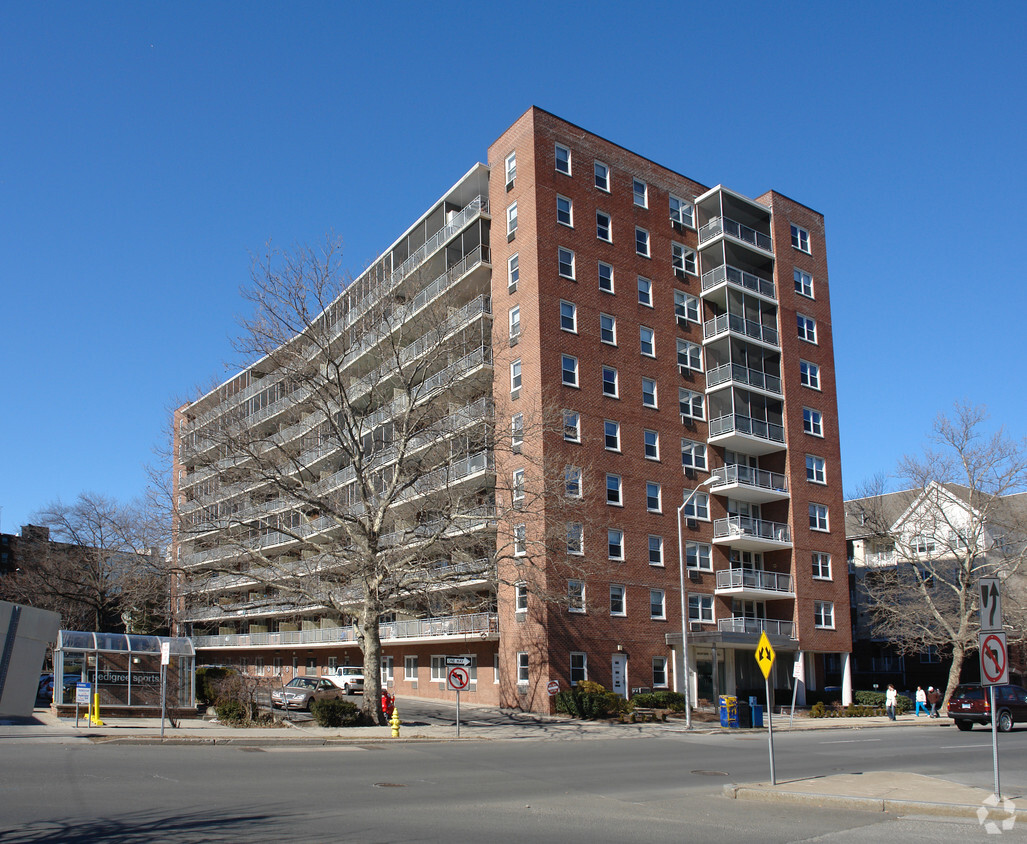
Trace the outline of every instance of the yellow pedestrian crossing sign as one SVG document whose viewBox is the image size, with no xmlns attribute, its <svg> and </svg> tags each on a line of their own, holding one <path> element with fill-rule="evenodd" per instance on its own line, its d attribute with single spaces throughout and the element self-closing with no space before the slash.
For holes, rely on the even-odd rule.
<svg viewBox="0 0 1027 844">
<path fill-rule="evenodd" d="M 755 657 L 765 679 L 769 679 L 770 672 L 772 668 L 776 655 L 764 630 L 757 645 Z"/>
</svg>

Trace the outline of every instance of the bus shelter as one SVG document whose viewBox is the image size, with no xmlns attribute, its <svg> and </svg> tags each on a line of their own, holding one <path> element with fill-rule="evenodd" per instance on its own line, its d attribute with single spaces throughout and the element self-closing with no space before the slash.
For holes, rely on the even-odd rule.
<svg viewBox="0 0 1027 844">
<path fill-rule="evenodd" d="M 92 684 L 92 693 L 99 693 L 100 712 L 114 710 L 123 715 L 151 715 L 161 710 L 160 683 L 162 644 L 168 643 L 171 658 L 166 671 L 167 709 L 173 711 L 195 709 L 195 652 L 191 640 L 186 638 L 60 630 L 54 652 L 54 704 L 59 708 L 75 706 L 76 683 L 85 682 Z"/>
</svg>

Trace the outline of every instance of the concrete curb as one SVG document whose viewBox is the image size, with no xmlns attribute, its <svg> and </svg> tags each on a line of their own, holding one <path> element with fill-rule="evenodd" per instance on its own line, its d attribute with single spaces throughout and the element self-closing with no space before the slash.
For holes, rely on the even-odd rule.
<svg viewBox="0 0 1027 844">
<path fill-rule="evenodd" d="M 773 802 L 822 807 L 908 815 L 910 814 L 977 818 L 982 805 L 964 804 L 950 804 L 863 796 L 799 792 L 775 790 L 774 786 L 762 787 L 741 786 L 728 784 L 723 787 L 724 795 L 732 799 L 769 803 Z M 1015 809 L 1010 812 L 993 808 L 989 810 L 989 820 L 1000 821 L 1011 817 L 1021 821 L 1027 821 L 1027 809 Z"/>
</svg>

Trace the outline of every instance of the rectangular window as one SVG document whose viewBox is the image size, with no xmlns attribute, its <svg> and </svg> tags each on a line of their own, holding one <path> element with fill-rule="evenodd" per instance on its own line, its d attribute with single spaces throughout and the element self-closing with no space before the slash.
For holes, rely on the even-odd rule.
<svg viewBox="0 0 1027 844">
<path fill-rule="evenodd" d="M 645 257 L 650 257 L 650 240 L 649 233 L 646 229 L 639 227 L 635 227 L 635 238 L 636 254 Z"/>
<path fill-rule="evenodd" d="M 646 503 L 648 512 L 662 512 L 662 496 L 661 485 L 656 482 L 646 482 Z"/>
<path fill-rule="evenodd" d="M 580 498 L 582 495 L 582 471 L 581 467 L 573 466 L 565 466 L 565 496 L 573 498 Z"/>
<path fill-rule="evenodd" d="M 604 442 L 606 450 L 615 451 L 620 452 L 620 423 L 615 421 L 607 420 L 604 423 Z"/>
<path fill-rule="evenodd" d="M 648 208 L 648 192 L 646 182 L 636 178 L 633 178 L 633 201 L 634 205 L 643 208 Z"/>
<path fill-rule="evenodd" d="M 791 242 L 793 247 L 805 253 L 810 253 L 810 245 L 809 232 L 805 229 L 793 224 L 791 226 Z"/>
<path fill-rule="evenodd" d="M 622 505 L 622 483 L 620 475 L 606 474 L 606 500 L 608 504 L 615 505 Z"/>
<path fill-rule="evenodd" d="M 594 176 L 595 186 L 601 190 L 606 192 L 610 192 L 610 170 L 608 166 L 599 161 L 595 161 L 594 166 Z"/>
<path fill-rule="evenodd" d="M 815 410 L 808 408 L 803 408 L 803 430 L 807 433 L 817 436 L 822 437 L 823 433 L 822 415 L 820 411 Z"/>
<path fill-rule="evenodd" d="M 796 268 L 794 270 L 794 276 L 795 292 L 813 299 L 813 280 L 811 274 Z"/>
<path fill-rule="evenodd" d="M 702 371 L 702 350 L 700 345 L 681 339 L 677 339 L 677 355 L 679 368 L 685 370 Z"/>
<path fill-rule="evenodd" d="M 713 595 L 707 595 L 691 594 L 689 597 L 689 620 L 705 624 L 710 624 L 714 622 L 713 599 Z"/>
<path fill-rule="evenodd" d="M 648 554 L 649 564 L 653 566 L 664 566 L 663 549 L 663 537 L 656 535 L 648 535 Z"/>
<path fill-rule="evenodd" d="M 811 503 L 809 505 L 809 524 L 811 530 L 820 531 L 829 531 L 828 513 L 828 509 L 826 505 Z"/>
<path fill-rule="evenodd" d="M 528 607 L 528 588 L 526 582 L 515 582 L 515 612 L 526 612 Z"/>
<path fill-rule="evenodd" d="M 826 484 L 826 462 L 824 458 L 811 455 L 806 455 L 806 464 L 807 480 L 814 483 Z"/>
<path fill-rule="evenodd" d="M 571 152 L 569 148 L 558 143 L 555 146 L 555 167 L 556 171 L 567 175 L 571 175 Z"/>
<path fill-rule="evenodd" d="M 561 277 L 573 280 L 575 279 L 575 255 L 573 251 L 559 246 L 558 253 L 558 270 Z"/>
<path fill-rule="evenodd" d="M 652 283 L 649 279 L 639 276 L 637 281 L 638 291 L 638 303 L 649 307 L 653 307 L 652 290 Z"/>
<path fill-rule="evenodd" d="M 431 682 L 444 682 L 446 679 L 446 670 L 445 661 L 446 657 L 443 655 L 431 655 Z"/>
<path fill-rule="evenodd" d="M 640 326 L 640 352 L 643 356 L 650 357 L 655 357 L 654 330 L 645 326 Z"/>
<path fill-rule="evenodd" d="M 598 262 L 598 273 L 599 287 L 600 291 L 612 294 L 614 293 L 614 275 L 612 266 L 603 262 Z"/>
<path fill-rule="evenodd" d="M 525 477 L 525 472 L 523 468 L 518 468 L 512 472 L 512 480 L 511 487 L 513 508 L 520 509 L 523 504 L 525 493 L 524 481 Z"/>
<path fill-rule="evenodd" d="M 557 220 L 560 224 L 571 227 L 573 226 L 572 207 L 572 200 L 559 194 L 557 197 Z"/>
<path fill-rule="evenodd" d="M 612 224 L 610 215 L 601 211 L 596 211 L 596 228 L 597 238 L 606 242 L 612 242 Z"/>
<path fill-rule="evenodd" d="M 623 585 L 610 584 L 610 614 L 613 616 L 626 616 L 626 591 Z"/>
<path fill-rule="evenodd" d="M 580 413 L 570 410 L 563 410 L 563 436 L 565 441 L 572 442 L 581 442 L 580 427 Z"/>
<path fill-rule="evenodd" d="M 656 409 L 658 407 L 657 398 L 657 382 L 653 379 L 644 377 L 642 380 L 642 400 L 645 407 Z"/>
<path fill-rule="evenodd" d="M 608 559 L 616 561 L 623 561 L 624 557 L 624 550 L 623 543 L 624 535 L 622 530 L 611 528 L 608 531 Z"/>
<path fill-rule="evenodd" d="M 583 581 L 577 580 L 568 580 L 568 608 L 569 612 L 580 613 L 585 613 L 585 585 Z"/>
<path fill-rule="evenodd" d="M 670 194 L 669 202 L 670 218 L 672 222 L 685 226 L 694 228 L 694 209 L 692 203 Z"/>
<path fill-rule="evenodd" d="M 577 333 L 576 314 L 576 304 L 561 299 L 560 304 L 560 324 L 561 330 L 570 332 Z"/>
<path fill-rule="evenodd" d="M 700 316 L 701 312 L 700 304 L 700 300 L 696 297 L 679 290 L 674 290 L 675 314 L 678 323 L 683 324 L 687 322 L 699 323 L 701 320 Z"/>
<path fill-rule="evenodd" d="M 517 229 L 518 224 L 517 207 L 517 203 L 513 202 L 507 209 L 507 224 L 508 240 L 511 240 Z"/>
<path fill-rule="evenodd" d="M 802 385 L 819 390 L 820 388 L 819 369 L 818 365 L 804 360 L 800 360 L 800 381 Z"/>
<path fill-rule="evenodd" d="M 664 590 L 658 589 L 650 589 L 650 610 L 651 618 L 656 619 L 666 619 L 666 607 L 665 594 Z"/>
<path fill-rule="evenodd" d="M 415 655 L 408 655 L 404 657 L 404 680 L 410 682 L 416 682 L 418 678 L 418 657 Z"/>
<path fill-rule="evenodd" d="M 520 524 L 514 526 L 513 533 L 514 556 L 526 556 L 526 525 Z"/>
<path fill-rule="evenodd" d="M 684 513 L 686 517 L 708 521 L 710 517 L 709 512 L 709 495 L 706 493 L 696 493 L 692 498 L 691 502 L 684 508 Z"/>
<path fill-rule="evenodd" d="M 519 253 L 514 253 L 508 260 L 508 291 L 512 293 L 516 291 L 517 282 L 519 281 Z"/>
<path fill-rule="evenodd" d="M 815 319 L 801 314 L 797 314 L 797 326 L 799 339 L 815 344 L 817 343 L 816 328 L 816 323 Z"/>
<path fill-rule="evenodd" d="M 579 652 L 570 652 L 570 682 L 573 687 L 582 682 L 587 681 L 587 654 Z"/>
<path fill-rule="evenodd" d="M 820 580 L 832 580 L 831 565 L 831 555 L 823 552 L 812 552 L 812 578 Z"/>
<path fill-rule="evenodd" d="M 394 682 L 394 658 L 391 656 L 382 656 L 381 673 L 381 678 L 382 686 L 386 688 L 389 683 Z"/>
<path fill-rule="evenodd" d="M 517 359 L 511 363 L 510 367 L 511 377 L 511 390 L 512 394 L 516 394 L 520 390 L 522 383 L 521 364 L 521 360 Z"/>
<path fill-rule="evenodd" d="M 561 361 L 562 383 L 567 386 L 578 387 L 578 361 L 576 357 L 568 355 L 561 355 Z"/>
<path fill-rule="evenodd" d="M 515 152 L 508 155 L 505 161 L 506 185 L 507 191 L 513 187 L 516 175 L 516 154 Z"/>
<path fill-rule="evenodd" d="M 686 274 L 697 275 L 696 255 L 695 251 L 683 245 L 676 242 L 672 242 L 672 269 L 679 275 Z"/>
<path fill-rule="evenodd" d="M 509 310 L 509 336 L 512 341 L 519 338 L 521 332 L 520 321 L 520 306 L 515 306 Z"/>
<path fill-rule="evenodd" d="M 814 620 L 816 628 L 830 629 L 834 629 L 834 608 L 832 602 L 820 601 L 814 601 Z"/>
<path fill-rule="evenodd" d="M 583 548 L 583 524 L 575 522 L 567 522 L 566 527 L 567 540 L 566 545 L 567 553 L 571 555 L 581 555 L 584 553 Z"/>
<path fill-rule="evenodd" d="M 712 571 L 712 555 L 711 546 L 707 544 L 694 542 L 687 542 L 685 546 L 686 567 L 690 569 L 694 569 L 702 571 Z"/>
<path fill-rule="evenodd" d="M 659 460 L 659 434 L 657 431 L 645 429 L 643 434 L 644 442 L 644 455 L 646 459 L 655 460 Z"/>
<path fill-rule="evenodd" d="M 607 366 L 602 366 L 602 391 L 604 396 L 618 398 L 618 374 L 615 368 Z"/>
<path fill-rule="evenodd" d="M 600 313 L 600 338 L 603 343 L 616 346 L 616 318 L 612 315 Z"/>
<path fill-rule="evenodd" d="M 679 407 L 680 413 L 683 419 L 687 418 L 700 420 L 704 419 L 704 398 L 703 394 L 682 388 L 679 388 Z"/>
<path fill-rule="evenodd" d="M 653 688 L 668 688 L 667 662 L 667 657 L 657 656 L 652 658 L 652 678 Z"/>
<path fill-rule="evenodd" d="M 526 652 L 517 652 L 516 656 L 517 662 L 517 684 L 520 686 L 527 686 L 529 682 L 529 654 Z"/>
<path fill-rule="evenodd" d="M 707 447 L 705 443 L 689 440 L 691 439 L 682 438 L 681 443 L 682 467 L 705 471 L 707 468 Z"/>
<path fill-rule="evenodd" d="M 523 414 L 519 413 L 511 416 L 511 444 L 514 451 L 519 451 L 523 443 L 524 435 L 524 427 Z"/>
</svg>

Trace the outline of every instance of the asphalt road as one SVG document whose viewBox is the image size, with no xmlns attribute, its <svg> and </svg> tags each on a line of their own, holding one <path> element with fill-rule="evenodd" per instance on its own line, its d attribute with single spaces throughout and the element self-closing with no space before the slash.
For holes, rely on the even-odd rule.
<svg viewBox="0 0 1027 844">
<path fill-rule="evenodd" d="M 7 842 L 78 841 L 504 841 L 744 841 L 751 842 L 960 841 L 987 837 L 975 821 L 945 821 L 728 800 L 720 794 L 723 783 L 766 779 L 770 768 L 765 735 L 685 735 L 669 730 L 653 738 L 402 743 L 322 747 L 149 746 L 9 743 L 0 766 L 0 840 Z M 990 732 L 896 727 L 877 729 L 781 733 L 775 736 L 778 780 L 864 770 L 903 770 L 944 777 L 991 789 Z M 1004 792 L 1027 803 L 1027 729 L 1000 736 Z"/>
</svg>

